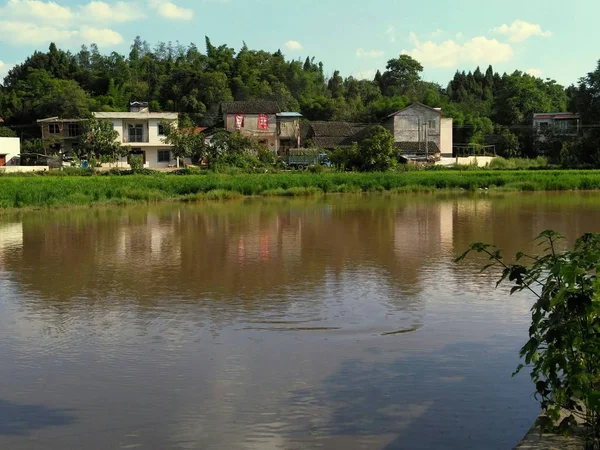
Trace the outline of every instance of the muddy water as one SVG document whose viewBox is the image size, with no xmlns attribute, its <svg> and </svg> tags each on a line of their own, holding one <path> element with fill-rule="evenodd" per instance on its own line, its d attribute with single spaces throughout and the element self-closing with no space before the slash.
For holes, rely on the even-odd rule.
<svg viewBox="0 0 600 450">
<path fill-rule="evenodd" d="M 278 201 L 254 200 L 235 203 L 25 213 L 0 216 L 0 449 L 23 449 L 329 449 L 509 449 L 526 433 L 538 411 L 527 375 L 511 378 L 528 326 L 531 297 L 508 297 L 505 290 L 492 290 L 494 276 L 476 271 L 483 261 L 474 259 L 457 266 L 453 261 L 472 241 L 494 242 L 512 253 L 536 248 L 531 239 L 541 230 L 552 227 L 571 237 L 600 228 L 600 196 L 580 193 L 453 197 L 412 196 L 389 198 L 378 196 Z"/>
</svg>

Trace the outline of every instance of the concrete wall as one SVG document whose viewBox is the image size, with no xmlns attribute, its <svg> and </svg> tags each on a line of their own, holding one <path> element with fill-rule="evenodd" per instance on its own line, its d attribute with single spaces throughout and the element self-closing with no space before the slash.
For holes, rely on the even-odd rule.
<svg viewBox="0 0 600 450">
<path fill-rule="evenodd" d="M 17 137 L 0 137 L 0 155 L 5 155 L 5 164 L 8 166 L 13 166 L 15 162 L 15 157 L 20 154 L 20 139 Z"/>
<path fill-rule="evenodd" d="M 269 125 L 268 130 L 258 130 L 258 120 L 259 114 L 244 114 L 244 124 L 240 131 L 242 135 L 260 140 L 265 140 L 269 149 L 273 151 L 277 151 L 278 147 L 277 122 L 277 116 L 274 114 L 268 114 Z M 235 118 L 236 114 L 227 114 L 224 118 L 226 129 L 227 131 L 232 132 L 236 131 L 235 122 Z"/>
<path fill-rule="evenodd" d="M 409 107 L 395 114 L 393 128 L 394 140 L 397 142 L 423 142 L 427 141 L 436 143 L 439 149 L 441 146 L 440 138 L 441 132 L 441 112 L 418 104 L 414 104 Z"/>
<path fill-rule="evenodd" d="M 110 121 L 113 125 L 113 129 L 119 133 L 119 142 L 130 145 L 141 144 L 134 142 L 128 142 L 129 135 L 128 132 L 128 124 L 143 124 L 143 139 L 141 143 L 152 145 L 165 145 L 163 141 L 165 137 L 164 135 L 159 135 L 159 125 L 164 121 L 160 119 L 137 120 L 129 119 L 114 119 Z"/>
<path fill-rule="evenodd" d="M 441 121 L 440 148 L 442 155 L 452 155 L 453 151 L 453 118 L 442 118 Z"/>
<path fill-rule="evenodd" d="M 0 168 L 0 172 L 5 173 L 13 173 L 34 172 L 41 172 L 50 170 L 49 166 L 2 166 Z"/>
<path fill-rule="evenodd" d="M 459 165 L 475 165 L 475 164 L 479 167 L 485 167 L 491 163 L 496 157 L 478 156 L 470 156 L 468 157 L 459 157 L 455 158 L 449 157 L 442 157 L 439 162 L 437 160 L 436 165 L 450 166 Z"/>
</svg>

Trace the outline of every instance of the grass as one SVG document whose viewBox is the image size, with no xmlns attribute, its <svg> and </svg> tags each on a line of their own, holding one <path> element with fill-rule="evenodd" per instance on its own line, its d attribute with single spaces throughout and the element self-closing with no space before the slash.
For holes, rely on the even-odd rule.
<svg viewBox="0 0 600 450">
<path fill-rule="evenodd" d="M 229 175 L 223 174 L 185 175 L 176 176 L 164 174 L 117 176 L 68 176 L 62 177 L 46 176 L 0 177 L 0 208 L 7 209 L 33 207 L 58 207 L 74 205 L 124 205 L 134 203 L 152 203 L 166 201 L 185 201 L 226 200 L 255 195 L 290 197 L 310 196 L 333 193 L 379 192 L 393 194 L 416 192 L 431 192 L 441 190 L 458 190 L 475 191 L 483 189 L 514 191 L 565 190 L 600 190 L 600 171 L 550 170 L 515 170 L 441 171 L 418 171 L 398 173 L 341 173 L 329 172 L 317 174 L 307 173 L 247 174 Z"/>
</svg>

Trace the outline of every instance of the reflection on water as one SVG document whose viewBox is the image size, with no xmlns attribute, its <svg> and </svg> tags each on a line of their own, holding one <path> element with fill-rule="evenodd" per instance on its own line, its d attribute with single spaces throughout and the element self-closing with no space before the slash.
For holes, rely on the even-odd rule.
<svg viewBox="0 0 600 450">
<path fill-rule="evenodd" d="M 600 214 L 598 196 L 578 193 L 455 197 L 411 196 L 404 197 L 352 196 L 313 200 L 254 200 L 235 203 L 25 213 L 0 217 L 0 448 L 63 448 L 288 449 L 315 447 L 330 449 L 477 448 L 510 448 L 521 438 L 537 414 L 527 377 L 510 378 L 526 334 L 530 298 L 507 298 L 505 290 L 490 290 L 494 275 L 477 273 L 481 261 L 469 260 L 458 266 L 452 262 L 472 241 L 495 242 L 511 252 L 536 249 L 531 239 L 544 228 L 555 228 L 572 238 L 596 228 Z"/>
</svg>

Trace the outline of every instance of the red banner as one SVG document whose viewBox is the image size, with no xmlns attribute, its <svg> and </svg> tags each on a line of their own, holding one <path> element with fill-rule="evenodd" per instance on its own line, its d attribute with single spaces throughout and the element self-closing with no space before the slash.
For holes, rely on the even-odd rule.
<svg viewBox="0 0 600 450">
<path fill-rule="evenodd" d="M 267 114 L 259 114 L 258 121 L 258 129 L 261 130 L 268 130 L 269 128 L 269 118 Z"/>
<path fill-rule="evenodd" d="M 240 130 L 244 125 L 244 115 L 242 114 L 236 114 L 235 117 L 235 128 L 236 130 Z"/>
</svg>

